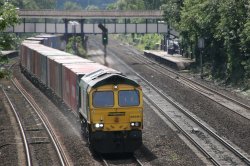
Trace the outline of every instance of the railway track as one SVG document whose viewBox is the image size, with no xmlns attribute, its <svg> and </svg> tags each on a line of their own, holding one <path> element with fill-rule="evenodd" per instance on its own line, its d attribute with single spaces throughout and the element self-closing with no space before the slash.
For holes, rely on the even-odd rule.
<svg viewBox="0 0 250 166">
<path fill-rule="evenodd" d="M 27 138 L 25 133 L 24 128 L 19 117 L 17 112 L 14 107 L 14 106 L 11 101 L 5 90 L 4 90 L 2 86 L 2 90 L 8 101 L 11 107 L 11 108 L 13 111 L 19 127 L 20 128 L 21 136 L 22 137 L 25 151 L 26 161 L 27 166 L 31 166 L 31 161 L 30 150 L 29 150 Z"/>
<path fill-rule="evenodd" d="M 230 165 L 236 163 L 242 165 L 250 165 L 250 159 L 245 156 L 244 152 L 239 152 L 238 148 L 234 147 L 224 139 L 218 135 L 203 122 L 183 108 L 181 106 L 159 90 L 159 89 L 153 86 L 152 84 L 141 78 L 146 85 L 142 86 L 148 88 L 146 89 L 150 89 L 151 97 L 145 96 L 150 103 L 166 118 L 180 131 L 184 134 L 186 138 L 194 144 L 210 161 L 216 165 L 225 165 L 223 164 Z M 176 107 L 180 111 L 179 113 L 175 112 L 176 113 L 172 114 L 167 113 L 165 107 L 159 106 L 159 103 L 166 103 L 163 99 L 161 102 L 157 102 L 154 100 L 152 100 L 152 96 L 156 97 L 157 95 L 154 93 L 158 93 L 160 96 L 168 101 Z M 205 140 L 199 140 L 190 134 L 201 134 L 206 136 L 206 140 L 211 140 L 208 142 L 202 142 Z M 216 152 L 211 152 L 216 145 L 216 149 L 224 154 L 218 158 L 219 154 Z M 176 116 L 184 121 L 185 125 L 189 125 L 191 127 L 183 127 L 183 124 L 177 119 L 173 116 Z M 227 160 L 224 155 L 226 155 L 232 159 L 232 163 L 225 161 Z M 160 97 L 157 97 L 159 101 Z M 203 146 L 206 145 L 207 147 Z"/>
<path fill-rule="evenodd" d="M 171 122 L 187 139 L 205 155 L 207 159 L 211 161 L 215 165 L 250 165 L 250 160 L 248 155 L 239 148 L 218 135 L 216 133 L 214 130 L 201 120 L 174 101 L 168 96 L 158 89 L 137 73 L 130 67 L 121 60 L 116 56 L 114 55 L 113 50 L 108 52 L 110 56 L 114 59 L 118 60 L 120 64 L 121 64 L 131 71 L 137 75 L 132 79 L 137 79 L 140 83 L 145 91 L 144 92 L 146 99 L 154 108 L 158 112 L 163 115 L 166 120 Z"/>
<path fill-rule="evenodd" d="M 166 118 L 179 130 L 183 133 L 183 135 L 197 147 L 207 158 L 209 160 L 216 165 L 230 165 L 236 163 L 240 165 L 250 165 L 250 159 L 241 152 L 236 148 L 229 144 L 226 140 L 222 138 L 218 135 L 203 122 L 199 119 L 183 108 L 160 90 L 154 86 L 149 82 L 137 73 L 131 69 L 136 75 L 136 76 L 140 78 L 140 83 L 145 91 L 144 90 L 145 96 L 150 103 Z M 165 106 L 168 101 L 178 109 L 173 110 L 173 108 L 170 109 Z M 207 138 L 204 140 L 199 138 L 200 133 Z M 231 157 L 232 163 L 226 161 Z M 217 150 L 221 153 L 216 152 Z M 126 67 L 129 68 L 129 66 Z"/>
<path fill-rule="evenodd" d="M 248 120 L 250 120 L 250 105 L 245 104 L 235 99 L 217 91 L 205 85 L 188 78 L 175 71 L 152 60 L 140 54 L 133 51 L 134 50 L 129 50 L 130 52 L 128 55 L 132 58 L 139 62 L 148 65 L 145 67 L 147 67 L 154 71 L 163 75 L 171 78 L 188 87 L 212 100 L 222 106 L 225 107 L 229 110 Z"/>
<path fill-rule="evenodd" d="M 143 166 L 143 163 L 137 158 L 133 155 L 132 156 L 125 159 L 117 159 L 117 157 L 114 158 L 116 159 L 107 159 L 101 155 L 100 156 L 100 157 L 102 161 L 102 162 L 105 166 L 120 165 L 124 165 L 125 162 L 127 166 L 128 165 L 131 165 L 136 166 L 134 165 L 139 166 Z"/>
<path fill-rule="evenodd" d="M 3 89 L 5 95 L 15 114 L 21 130 L 25 148 L 26 156 L 26 161 L 27 165 L 48 164 L 52 164 L 65 166 L 70 165 L 66 155 L 63 150 L 63 149 L 54 132 L 48 120 L 39 107 L 33 99 L 22 87 L 16 79 L 12 79 L 13 86 L 5 90 Z M 16 97 L 19 92 L 20 97 Z"/>
</svg>

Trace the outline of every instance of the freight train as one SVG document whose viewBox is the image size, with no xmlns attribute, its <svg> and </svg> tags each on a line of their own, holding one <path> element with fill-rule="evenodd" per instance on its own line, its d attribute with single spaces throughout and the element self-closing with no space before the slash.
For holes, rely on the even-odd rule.
<svg viewBox="0 0 250 166">
<path fill-rule="evenodd" d="M 41 36 L 29 38 L 23 41 L 20 47 L 20 64 L 22 72 L 32 80 L 32 82 L 44 86 L 51 91 L 65 103 L 80 119 L 81 130 L 83 134 L 93 150 L 100 153 L 132 153 L 142 145 L 143 113 L 143 96 L 142 89 L 138 83 L 115 70 L 89 60 L 58 50 L 59 44 L 52 43 L 60 41 L 56 39 L 50 40 L 56 36 L 50 35 Z M 56 46 L 54 49 L 50 46 Z"/>
</svg>

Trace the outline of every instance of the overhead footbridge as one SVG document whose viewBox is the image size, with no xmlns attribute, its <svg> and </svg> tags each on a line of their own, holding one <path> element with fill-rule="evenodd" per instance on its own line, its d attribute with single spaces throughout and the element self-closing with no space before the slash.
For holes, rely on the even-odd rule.
<svg viewBox="0 0 250 166">
<path fill-rule="evenodd" d="M 98 28 L 98 24 L 100 23 L 104 24 L 107 29 L 109 34 L 123 34 L 136 33 L 141 34 L 152 33 L 165 34 L 169 32 L 174 35 L 177 33 L 167 27 L 169 27 L 163 20 L 163 11 L 159 10 L 147 11 L 149 10 L 139 11 L 122 11 L 114 10 L 116 11 L 104 10 L 82 10 L 76 11 L 54 10 L 19 10 L 18 12 L 21 19 L 21 23 L 13 27 L 10 27 L 5 30 L 5 32 L 18 33 L 41 33 L 64 34 L 100 34 L 103 32 Z"/>
</svg>

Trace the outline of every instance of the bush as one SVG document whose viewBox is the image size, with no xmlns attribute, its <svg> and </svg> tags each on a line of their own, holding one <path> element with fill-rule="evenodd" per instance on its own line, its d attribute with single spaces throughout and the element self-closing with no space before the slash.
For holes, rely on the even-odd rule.
<svg viewBox="0 0 250 166">
<path fill-rule="evenodd" d="M 0 79 L 7 78 L 7 79 L 11 77 L 12 74 L 9 70 L 5 69 L 0 69 Z"/>
</svg>

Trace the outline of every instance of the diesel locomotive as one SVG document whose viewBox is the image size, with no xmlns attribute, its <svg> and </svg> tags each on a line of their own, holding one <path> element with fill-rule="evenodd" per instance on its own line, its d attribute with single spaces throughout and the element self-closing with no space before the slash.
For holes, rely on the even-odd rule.
<svg viewBox="0 0 250 166">
<path fill-rule="evenodd" d="M 34 80 L 33 82 L 40 84 L 50 90 L 64 102 L 80 119 L 80 123 L 82 132 L 85 137 L 94 151 L 102 153 L 128 153 L 133 152 L 141 146 L 142 142 L 143 116 L 143 95 L 141 86 L 135 81 L 127 77 L 121 73 L 115 70 L 86 59 L 67 53 L 51 47 L 53 45 L 58 47 L 58 43 L 53 43 L 54 41 L 58 42 L 54 35 L 39 35 L 39 37 L 34 37 L 23 41 L 20 47 L 20 65 L 24 74 Z"/>
</svg>

